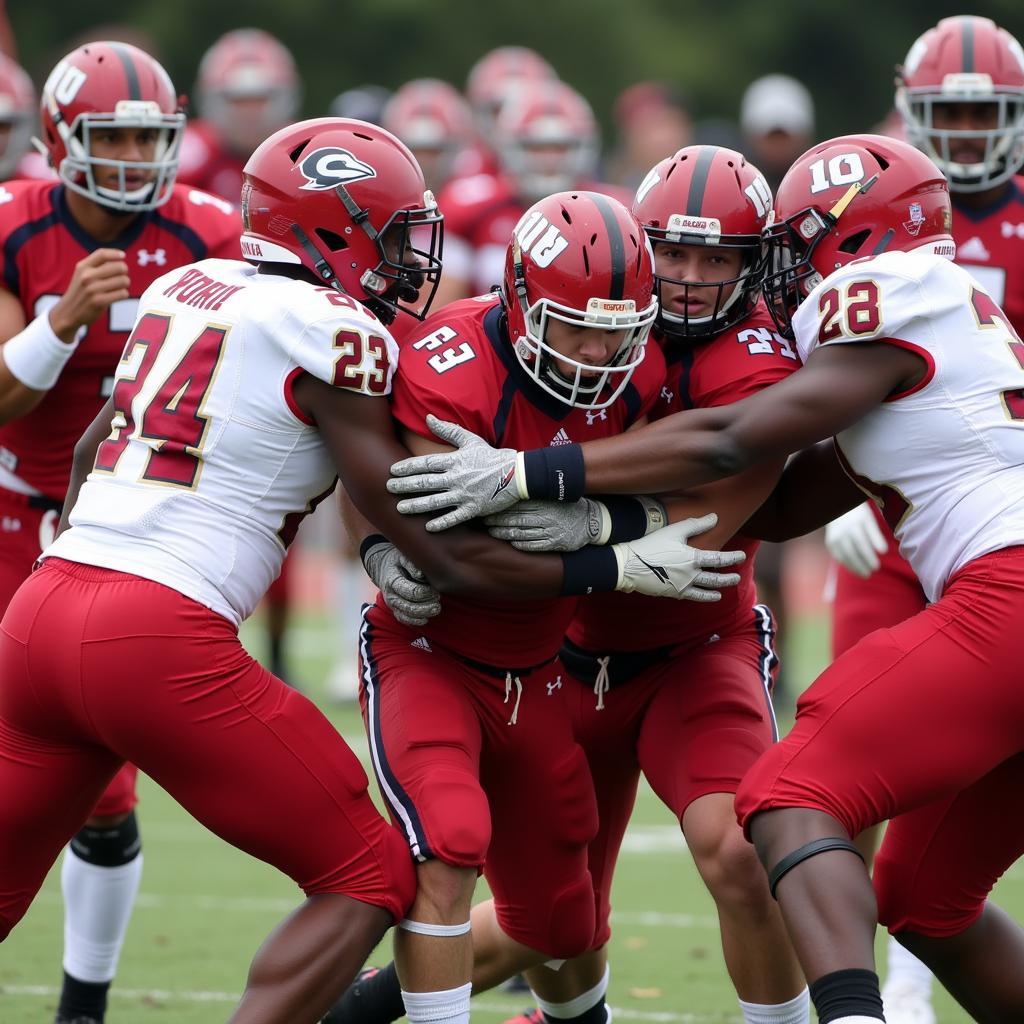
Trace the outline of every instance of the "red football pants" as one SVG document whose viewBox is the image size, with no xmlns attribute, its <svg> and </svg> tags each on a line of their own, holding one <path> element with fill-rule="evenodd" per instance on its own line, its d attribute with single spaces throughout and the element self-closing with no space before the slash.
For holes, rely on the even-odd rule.
<svg viewBox="0 0 1024 1024">
<path fill-rule="evenodd" d="M 1024 619 L 1024 549 L 1015 546 L 975 559 L 953 577 L 940 600 L 901 624 L 871 634 L 836 660 L 798 700 L 796 724 L 788 736 L 760 759 L 741 784 L 735 805 L 745 829 L 754 814 L 776 807 L 808 807 L 836 817 L 851 836 L 885 819 L 892 819 L 874 870 L 881 921 L 893 929 L 940 935 L 957 933 L 977 918 L 994 880 L 1024 851 L 1024 822 L 1016 807 L 1024 781 L 1024 671 L 1020 659 L 1020 624 Z"/>
<path fill-rule="evenodd" d="M 382 608 L 367 605 L 360 635 L 361 699 L 377 776 L 394 819 L 404 830 L 413 853 L 420 860 L 434 858 L 457 867 L 484 867 L 502 930 L 518 942 L 554 958 L 571 958 L 592 945 L 595 917 L 592 883 L 587 867 L 587 845 L 597 831 L 597 815 L 592 784 L 583 753 L 573 738 L 566 698 L 568 681 L 557 658 L 532 672 L 519 672 L 519 688 L 429 645 Z"/>
<path fill-rule="evenodd" d="M 28 578 L 42 549 L 52 541 L 60 516 L 59 511 L 27 496 L 0 487 L 0 618 L 21 584 Z M 136 784 L 138 768 L 126 762 L 117 773 L 88 816 L 106 817 L 126 814 L 134 808 L 137 802 Z"/>
<path fill-rule="evenodd" d="M 0 940 L 22 916 L 62 847 L 79 827 L 126 758 L 132 760 L 206 826 L 228 842 L 288 874 L 307 894 L 340 893 L 384 908 L 400 919 L 414 896 L 414 873 L 403 837 L 378 814 L 367 793 L 367 778 L 356 757 L 316 706 L 261 667 L 243 648 L 231 623 L 175 591 L 139 577 L 50 558 L 20 589 L 0 624 L 0 916 Z"/>
</svg>

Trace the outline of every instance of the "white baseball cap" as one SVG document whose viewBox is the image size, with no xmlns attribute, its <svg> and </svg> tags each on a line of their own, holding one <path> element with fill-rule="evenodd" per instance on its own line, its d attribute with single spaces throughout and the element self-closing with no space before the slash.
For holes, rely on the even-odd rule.
<svg viewBox="0 0 1024 1024">
<path fill-rule="evenodd" d="M 780 130 L 796 135 L 812 135 L 814 130 L 814 104 L 810 93 L 802 83 L 788 75 L 770 74 L 756 80 L 749 85 L 742 98 L 740 120 L 743 133 L 748 136 L 762 135 L 775 130 Z"/>
</svg>

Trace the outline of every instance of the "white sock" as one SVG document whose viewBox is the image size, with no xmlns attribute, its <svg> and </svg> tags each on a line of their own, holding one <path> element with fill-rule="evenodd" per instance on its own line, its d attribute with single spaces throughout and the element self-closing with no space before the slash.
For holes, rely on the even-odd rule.
<svg viewBox="0 0 1024 1024">
<path fill-rule="evenodd" d="M 783 1004 L 756 1004 L 738 1000 L 745 1024 L 810 1024 L 810 1002 L 809 991 L 806 987 L 796 996 Z"/>
<path fill-rule="evenodd" d="M 407 992 L 403 989 L 401 993 L 409 1024 L 468 1024 L 470 1013 L 470 1000 L 472 985 L 468 983 L 455 989 L 429 992 Z"/>
<path fill-rule="evenodd" d="M 143 857 L 141 853 L 128 863 L 115 867 L 104 867 L 87 863 L 67 848 L 62 862 L 61 881 L 64 904 L 64 970 L 75 979 L 86 982 L 107 982 L 113 979 L 142 873 Z"/>
<path fill-rule="evenodd" d="M 532 993 L 537 1005 L 548 1018 L 569 1019 L 577 1017 L 596 1006 L 606 995 L 610 977 L 610 965 L 606 965 L 605 970 L 602 977 L 594 987 L 569 1001 L 559 1003 L 547 1001 Z M 611 1019 L 611 1012 L 608 1008 L 608 1024 Z"/>
<path fill-rule="evenodd" d="M 890 935 L 888 943 L 888 961 L 885 988 L 895 985 L 911 987 L 930 997 L 932 986 L 932 973 L 926 965 L 901 945 L 895 937 Z"/>
</svg>

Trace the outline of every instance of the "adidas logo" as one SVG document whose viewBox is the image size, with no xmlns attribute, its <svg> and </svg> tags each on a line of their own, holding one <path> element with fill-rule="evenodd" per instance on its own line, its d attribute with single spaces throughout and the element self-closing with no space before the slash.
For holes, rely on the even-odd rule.
<svg viewBox="0 0 1024 1024">
<path fill-rule="evenodd" d="M 428 652 L 432 653 L 432 649 L 427 639 L 421 636 L 411 642 L 411 646 Z"/>
<path fill-rule="evenodd" d="M 984 261 L 988 261 L 991 257 L 990 253 L 980 238 L 976 236 L 957 248 L 959 259 Z"/>
<path fill-rule="evenodd" d="M 564 428 L 561 428 L 552 438 L 548 446 L 556 446 L 572 444 L 573 443 L 567 434 Z"/>
</svg>

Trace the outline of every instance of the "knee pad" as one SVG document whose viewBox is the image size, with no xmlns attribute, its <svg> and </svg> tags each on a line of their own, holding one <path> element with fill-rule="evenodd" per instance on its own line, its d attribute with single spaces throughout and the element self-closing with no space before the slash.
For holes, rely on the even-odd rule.
<svg viewBox="0 0 1024 1024">
<path fill-rule="evenodd" d="M 554 957 L 570 960 L 593 948 L 595 938 L 596 914 L 593 890 L 588 876 L 582 880 L 563 890 L 551 901 L 548 922 L 548 933 L 545 947 L 537 947 Z"/>
<path fill-rule="evenodd" d="M 490 809 L 486 796 L 477 779 L 465 774 L 439 771 L 416 798 L 416 804 L 427 838 L 431 855 L 442 862 L 461 867 L 481 867 L 485 860 L 491 837 Z"/>
<path fill-rule="evenodd" d="M 134 860 L 141 851 L 141 839 L 135 812 L 133 811 L 119 824 L 111 827 L 101 828 L 85 826 L 71 839 L 70 850 L 82 861 L 97 866 L 110 868 L 122 866 Z"/>
</svg>

